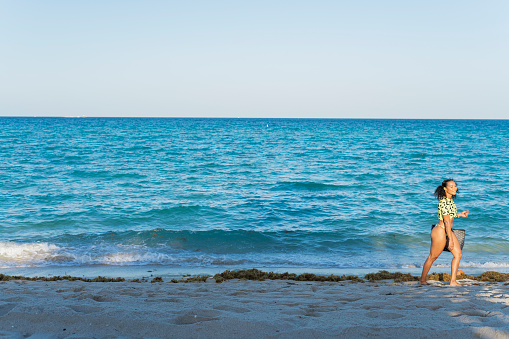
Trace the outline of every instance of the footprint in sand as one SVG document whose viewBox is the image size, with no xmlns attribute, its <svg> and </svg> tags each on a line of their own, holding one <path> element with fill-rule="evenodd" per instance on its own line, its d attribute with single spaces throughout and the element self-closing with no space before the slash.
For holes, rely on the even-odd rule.
<svg viewBox="0 0 509 339">
<path fill-rule="evenodd" d="M 135 297 L 139 297 L 143 294 L 141 292 L 133 291 L 120 291 L 119 295 L 125 295 Z"/>
<path fill-rule="evenodd" d="M 237 313 L 244 313 L 251 312 L 251 310 L 244 308 L 226 305 L 217 305 L 219 306 L 215 306 L 214 309 L 219 310 Z"/>
<path fill-rule="evenodd" d="M 476 297 L 490 297 L 494 294 L 490 292 L 486 293 L 480 293 L 476 294 Z"/>
<path fill-rule="evenodd" d="M 91 299 L 98 302 L 112 302 L 117 301 L 119 300 L 111 297 L 97 295 L 87 294 L 83 294 L 85 295 L 80 295 L 78 298 L 78 300 L 89 299 Z"/>
<path fill-rule="evenodd" d="M 323 315 L 323 313 L 331 312 L 336 310 L 338 308 L 334 307 L 330 307 L 317 305 L 307 305 L 303 311 L 304 311 L 303 315 L 305 316 L 312 317 L 319 317 Z"/>
<path fill-rule="evenodd" d="M 79 313 L 88 314 L 97 312 L 101 311 L 102 308 L 100 307 L 86 306 L 81 306 L 78 305 L 74 306 L 67 306 L 74 311 Z"/>
<path fill-rule="evenodd" d="M 0 304 L 0 317 L 5 315 L 10 312 L 13 308 L 15 308 L 17 304 L 13 303 L 2 303 L 4 304 Z"/>
<path fill-rule="evenodd" d="M 25 297 L 21 297 L 17 296 L 15 297 L 3 298 L 0 302 L 21 302 L 26 300 L 27 298 Z"/>
<path fill-rule="evenodd" d="M 200 310 L 188 312 L 179 316 L 175 317 L 173 322 L 177 325 L 187 325 L 201 322 L 208 321 L 218 320 L 221 313 L 222 312 L 210 310 Z"/>
<path fill-rule="evenodd" d="M 452 317 L 458 317 L 464 315 L 476 317 L 490 317 L 496 314 L 492 313 L 494 312 L 490 312 L 481 310 L 477 310 L 473 309 L 475 310 L 468 310 L 452 312 L 448 312 L 448 315 Z"/>
<path fill-rule="evenodd" d="M 366 315 L 367 317 L 371 318 L 388 319 L 386 320 L 395 319 L 401 318 L 406 316 L 401 314 L 395 313 L 391 313 L 373 312 L 368 312 Z"/>
</svg>

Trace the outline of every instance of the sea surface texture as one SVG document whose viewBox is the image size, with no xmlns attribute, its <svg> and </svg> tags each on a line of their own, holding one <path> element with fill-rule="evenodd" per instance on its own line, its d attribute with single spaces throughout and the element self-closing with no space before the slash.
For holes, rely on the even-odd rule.
<svg viewBox="0 0 509 339">
<path fill-rule="evenodd" d="M 509 267 L 509 121 L 471 120 L 334 120 L 310 119 L 49 118 L 5 118 L 0 119 L 0 267 L 107 265 L 161 265 L 184 268 L 203 267 L 223 269 L 292 267 L 297 268 L 396 268 L 421 267 L 429 251 L 431 225 L 437 222 L 437 202 L 432 193 L 445 177 L 455 179 L 460 189 L 456 201 L 459 211 L 470 210 L 470 217 L 454 220 L 454 227 L 466 229 L 466 240 L 461 267 L 494 268 Z M 452 255 L 445 252 L 436 263 L 448 268 Z"/>
</svg>

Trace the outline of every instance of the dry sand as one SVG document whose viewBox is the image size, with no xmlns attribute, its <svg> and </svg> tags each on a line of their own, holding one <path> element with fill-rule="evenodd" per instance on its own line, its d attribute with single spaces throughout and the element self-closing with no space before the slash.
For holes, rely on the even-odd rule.
<svg viewBox="0 0 509 339">
<path fill-rule="evenodd" d="M 468 285 L 457 289 L 435 281 L 429 286 L 419 286 L 414 283 L 394 284 L 390 280 L 377 283 L 270 281 L 229 281 L 219 284 L 210 279 L 204 283 L 154 283 L 144 282 L 96 283 L 60 281 L 51 282 L 35 281 L 12 281 L 0 282 L 0 337 L 5 338 L 290 338 L 442 338 L 509 338 L 509 299 L 508 286 L 503 283 L 492 284 L 464 281 Z"/>
</svg>

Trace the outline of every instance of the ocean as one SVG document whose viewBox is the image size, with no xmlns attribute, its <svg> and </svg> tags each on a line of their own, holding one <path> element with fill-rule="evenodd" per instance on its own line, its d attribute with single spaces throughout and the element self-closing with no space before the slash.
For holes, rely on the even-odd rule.
<svg viewBox="0 0 509 339">
<path fill-rule="evenodd" d="M 86 268 L 107 275 L 110 270 L 156 269 L 196 272 L 219 272 L 225 270 L 256 268 L 268 271 L 348 272 L 358 270 L 378 271 L 382 269 L 419 272 L 429 252 L 431 225 L 437 222 L 437 201 L 432 194 L 443 179 L 453 178 L 460 189 L 456 201 L 459 211 L 470 210 L 470 216 L 454 221 L 454 227 L 466 229 L 466 240 L 460 267 L 466 270 L 509 270 L 509 120 L 419 120 L 160 118 L 49 118 L 1 117 L 0 125 L 0 272 L 45 272 L 49 270 L 78 272 Z M 444 252 L 431 270 L 448 271 L 452 254 Z"/>
</svg>

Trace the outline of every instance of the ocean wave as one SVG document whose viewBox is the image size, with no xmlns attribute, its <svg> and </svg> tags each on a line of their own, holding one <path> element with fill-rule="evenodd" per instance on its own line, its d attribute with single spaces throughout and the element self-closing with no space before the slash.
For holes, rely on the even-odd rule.
<svg viewBox="0 0 509 339">
<path fill-rule="evenodd" d="M 384 232 L 377 234 L 369 234 L 363 229 L 348 228 L 340 231 L 314 229 L 302 230 L 285 229 L 270 231 L 259 231 L 246 229 L 234 230 L 198 230 L 194 231 L 184 230 L 180 231 L 159 228 L 151 230 L 139 231 L 109 232 L 101 234 L 65 234 L 46 239 L 54 244 L 85 245 L 143 246 L 149 249 L 159 250 L 165 248 L 195 252 L 218 254 L 267 253 L 298 253 L 302 252 L 317 255 L 331 253 L 354 253 L 360 250 L 374 250 L 378 251 L 391 250 L 399 250 L 428 244 L 425 234 L 408 235 L 391 232 Z"/>
<path fill-rule="evenodd" d="M 486 262 L 482 263 L 476 262 L 465 262 L 460 264 L 461 267 L 470 268 L 481 268 L 490 269 L 505 268 L 509 268 L 509 262 Z"/>
<path fill-rule="evenodd" d="M 485 263 L 477 262 L 460 262 L 460 268 L 467 268 L 486 269 L 490 269 L 494 270 L 504 268 L 509 268 L 509 262 L 483 262 Z M 450 263 L 444 263 L 442 264 L 435 264 L 434 263 L 433 268 L 442 268 L 450 270 Z"/>
<path fill-rule="evenodd" d="M 105 243 L 92 245 L 86 244 L 70 246 L 58 245 L 50 243 L 27 243 L 1 242 L 0 267 L 31 267 L 54 266 L 105 265 L 129 266 L 134 265 L 164 265 L 178 267 L 224 267 L 228 268 L 273 267 L 283 266 L 294 267 L 382 267 L 379 262 L 372 261 L 368 258 L 360 259 L 352 258 L 348 259 L 334 256 L 311 255 L 294 251 L 287 253 L 283 251 L 275 252 L 253 252 L 222 254 L 183 249 L 170 246 L 164 246 L 150 247 L 138 244 L 119 244 Z"/>
<path fill-rule="evenodd" d="M 32 263 L 54 261 L 59 261 L 63 259 L 61 252 L 61 247 L 48 243 L 26 243 L 4 242 L 0 242 L 0 261 L 13 263 L 22 265 Z"/>
<path fill-rule="evenodd" d="M 164 265 L 171 267 L 221 267 L 225 269 L 233 269 L 259 267 L 286 267 L 303 268 L 307 267 L 322 268 L 349 268 L 356 269 L 360 268 L 379 269 L 417 269 L 421 267 L 421 261 L 425 259 L 417 252 L 411 252 L 403 262 L 398 255 L 373 256 L 373 252 L 354 252 L 347 256 L 328 253 L 312 253 L 294 250 L 287 253 L 283 251 L 275 252 L 251 252 L 222 254 L 176 248 L 169 246 L 150 247 L 138 244 L 119 244 L 105 243 L 92 245 L 88 244 L 83 244 L 79 246 L 67 246 L 45 242 L 28 243 L 0 242 L 0 267 L 29 267 L 62 266 L 100 265 L 123 266 Z M 489 270 L 493 270 L 509 268 L 509 261 L 488 261 L 484 262 L 466 261 L 461 263 L 460 268 L 475 268 Z M 450 269 L 450 263 L 443 258 L 432 267 L 444 269 Z"/>
<path fill-rule="evenodd" d="M 138 263 L 142 264 L 147 263 L 167 263 L 174 262 L 175 258 L 171 255 L 160 253 L 134 252 L 117 252 L 115 253 L 105 254 L 101 256 L 96 257 L 94 261 L 93 259 L 88 263 L 94 263 L 107 264 L 118 265 Z"/>
<path fill-rule="evenodd" d="M 21 266 L 74 265 L 149 265 L 153 264 L 185 267 L 196 266 L 208 267 L 215 266 L 272 267 L 373 268 L 419 268 L 428 252 L 429 245 L 428 234 L 399 234 L 395 232 L 367 233 L 363 230 L 350 228 L 340 231 L 314 230 L 281 230 L 277 231 L 225 230 L 181 231 L 158 228 L 153 230 L 140 231 L 108 232 L 100 234 L 87 233 L 69 234 L 61 234 L 39 241 L 35 238 L 8 242 L 0 242 L 0 266 L 8 267 Z M 462 267 L 488 268 L 509 267 L 505 256 L 494 254 L 488 256 L 471 251 L 465 247 L 465 257 L 478 259 L 474 261 L 461 262 Z M 436 267 L 450 267 L 449 259 L 443 255 L 436 263 Z"/>
<path fill-rule="evenodd" d="M 247 263 L 251 260 L 241 257 L 208 254 L 192 251 L 187 251 L 170 246 L 155 248 L 151 248 L 144 245 L 134 244 L 86 244 L 70 246 L 57 245 L 52 243 L 30 243 L 0 242 L 0 267 L 22 267 L 62 265 L 68 266 L 85 265 L 146 265 L 155 264 L 181 266 L 200 266 L 235 265 Z"/>
</svg>

